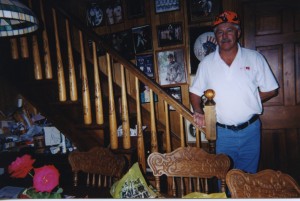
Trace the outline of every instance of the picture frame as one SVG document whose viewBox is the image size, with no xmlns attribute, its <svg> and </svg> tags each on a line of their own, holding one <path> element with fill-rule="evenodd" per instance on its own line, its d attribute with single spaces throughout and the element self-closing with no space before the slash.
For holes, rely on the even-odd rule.
<svg viewBox="0 0 300 201">
<path fill-rule="evenodd" d="M 135 58 L 135 56 L 132 38 L 132 34 L 131 29 L 112 33 L 111 34 L 107 34 L 106 39 L 108 36 L 108 39 L 110 43 L 114 48 L 116 51 L 123 55 L 126 59 L 131 60 Z"/>
<path fill-rule="evenodd" d="M 146 25 L 138 27 L 133 27 L 132 29 L 132 33 L 134 46 L 135 52 L 136 54 L 152 50 L 152 35 L 151 26 L 149 25 Z"/>
<path fill-rule="evenodd" d="M 189 16 L 189 23 L 214 21 L 215 18 L 220 12 L 222 8 L 221 4 L 221 0 L 186 0 L 187 4 Z"/>
<path fill-rule="evenodd" d="M 185 119 L 185 124 L 186 138 L 188 143 L 196 143 L 196 131 L 195 127 L 190 121 L 186 120 Z M 206 138 L 204 133 L 202 131 L 200 135 L 201 142 L 208 142 Z"/>
<path fill-rule="evenodd" d="M 123 6 L 122 1 L 123 0 L 109 0 L 105 1 L 105 12 L 106 24 L 108 25 L 112 25 L 124 22 Z"/>
<path fill-rule="evenodd" d="M 167 12 L 180 10 L 180 0 L 155 0 L 155 10 L 156 14 Z"/>
<path fill-rule="evenodd" d="M 128 19 L 132 19 L 139 18 L 145 16 L 145 1 L 143 0 L 132 0 L 128 1 L 128 0 L 124 2 L 126 2 L 127 18 Z M 133 5 L 135 6 L 132 6 Z"/>
<path fill-rule="evenodd" d="M 158 70 L 158 76 L 159 84 L 162 86 L 175 85 L 185 84 L 187 81 L 187 74 L 185 58 L 184 50 L 181 46 L 181 48 L 177 48 L 165 50 L 162 50 L 156 51 L 156 59 Z"/>
<path fill-rule="evenodd" d="M 104 10 L 102 6 L 95 2 L 92 2 L 88 4 L 86 8 L 86 22 L 88 27 L 90 27 L 94 28 L 99 27 L 105 25 L 105 21 Z"/>
<path fill-rule="evenodd" d="M 159 25 L 157 26 L 157 30 L 158 46 L 161 47 L 174 45 L 183 44 L 183 34 L 182 23 L 180 22 L 176 22 L 178 23 L 174 23 Z"/>
<path fill-rule="evenodd" d="M 140 98 L 141 104 L 150 103 L 150 88 L 146 85 L 144 83 L 140 82 L 139 86 L 140 90 Z M 157 93 L 156 95 L 153 91 L 153 96 L 154 102 L 158 102 L 158 98 Z"/>
<path fill-rule="evenodd" d="M 182 102 L 182 98 L 181 87 L 179 86 L 175 86 L 177 87 L 171 87 L 165 88 L 166 92 L 174 98 L 179 102 L 181 103 Z M 169 110 L 171 111 L 175 111 L 175 110 L 170 104 L 169 106 Z"/>
<path fill-rule="evenodd" d="M 196 74 L 198 67 L 199 64 L 205 56 L 215 51 L 217 44 L 213 31 L 212 27 L 208 26 L 204 26 L 206 27 L 190 27 L 189 30 L 189 36 L 190 40 L 189 42 L 190 50 L 189 48 L 190 54 L 190 67 L 189 71 L 191 75 Z"/>
<path fill-rule="evenodd" d="M 154 58 L 153 54 L 143 54 L 139 55 L 136 55 L 136 66 L 145 74 L 150 78 L 154 78 L 155 71 L 154 70 Z"/>
<path fill-rule="evenodd" d="M 196 141 L 196 129 L 194 125 L 189 121 L 185 119 L 185 128 L 186 138 L 188 143 L 195 143 Z M 201 132 L 200 136 L 201 142 L 207 142 L 207 140 L 204 133 Z M 195 75 L 191 75 L 190 78 L 190 86 L 192 82 L 193 82 Z M 190 110 L 193 114 L 193 108 L 190 104 Z"/>
</svg>

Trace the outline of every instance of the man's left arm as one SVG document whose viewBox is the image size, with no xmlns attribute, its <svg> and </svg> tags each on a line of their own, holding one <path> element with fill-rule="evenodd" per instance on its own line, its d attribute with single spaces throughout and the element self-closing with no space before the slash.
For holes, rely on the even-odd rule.
<svg viewBox="0 0 300 201">
<path fill-rule="evenodd" d="M 260 90 L 259 94 L 262 102 L 263 103 L 278 95 L 278 89 L 273 90 L 268 92 L 261 92 Z"/>
</svg>

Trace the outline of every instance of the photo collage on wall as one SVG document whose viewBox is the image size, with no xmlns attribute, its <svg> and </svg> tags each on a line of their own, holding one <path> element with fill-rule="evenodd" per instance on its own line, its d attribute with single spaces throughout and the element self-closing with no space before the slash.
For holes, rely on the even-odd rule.
<svg viewBox="0 0 300 201">
<path fill-rule="evenodd" d="M 102 26 L 107 25 L 111 25 L 120 23 L 124 21 L 124 13 L 123 9 L 122 2 L 121 0 L 105 0 L 100 2 L 95 0 L 96 1 L 89 2 L 86 9 L 86 18 L 87 24 L 88 26 L 93 28 Z"/>
<path fill-rule="evenodd" d="M 188 0 L 184 1 L 176 0 L 153 0 L 155 15 L 159 15 L 166 12 L 173 12 L 180 11 L 182 2 L 186 3 L 186 7 L 188 12 L 188 21 L 189 25 L 188 29 L 189 38 L 187 42 L 190 48 L 189 51 L 190 55 L 186 55 L 186 50 L 183 46 L 185 38 L 184 33 L 184 25 L 182 21 L 160 24 L 153 27 L 149 24 L 145 24 L 133 27 L 123 31 L 113 32 L 106 35 L 102 35 L 103 40 L 108 42 L 119 53 L 129 60 L 135 60 L 136 67 L 145 75 L 158 84 L 163 87 L 166 92 L 179 102 L 182 102 L 182 98 L 181 85 L 186 85 L 188 82 L 188 72 L 190 77 L 195 75 L 199 64 L 205 56 L 215 51 L 217 46 L 212 27 L 207 25 L 207 22 L 212 21 L 221 9 L 221 0 Z M 146 6 L 145 4 L 146 0 L 91 0 L 87 7 L 86 17 L 88 26 L 94 28 L 105 26 L 117 26 L 119 24 L 131 19 L 145 17 Z M 150 88 L 140 81 L 140 87 L 139 85 L 141 104 L 150 103 Z M 195 142 L 195 128 L 190 122 L 186 121 L 186 133 L 188 142 Z M 152 34 L 156 34 L 157 44 L 153 44 L 153 39 Z M 158 96 L 153 92 L 154 101 L 158 102 Z M 101 48 L 97 47 L 97 53 L 103 55 Z M 169 111 L 175 110 L 170 104 Z M 187 60 L 191 61 L 188 69 Z M 202 132 L 201 139 L 205 139 Z M 154 51 L 154 47 L 159 47 L 155 50 Z M 202 23 L 206 25 L 201 27 Z M 197 26 L 192 25 L 197 23 Z M 185 58 L 189 56 L 189 59 Z"/>
</svg>

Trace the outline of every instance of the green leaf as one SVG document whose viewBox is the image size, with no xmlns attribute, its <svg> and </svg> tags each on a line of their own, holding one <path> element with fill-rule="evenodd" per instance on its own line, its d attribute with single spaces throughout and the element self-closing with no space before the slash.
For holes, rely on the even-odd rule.
<svg viewBox="0 0 300 201">
<path fill-rule="evenodd" d="M 34 199 L 38 198 L 37 199 L 41 198 L 39 199 L 52 198 L 61 198 L 61 194 L 63 191 L 60 187 L 57 192 L 47 193 L 49 192 L 36 192 L 35 189 L 31 188 L 29 189 L 27 189 L 22 193 L 27 195 L 31 198 Z"/>
</svg>

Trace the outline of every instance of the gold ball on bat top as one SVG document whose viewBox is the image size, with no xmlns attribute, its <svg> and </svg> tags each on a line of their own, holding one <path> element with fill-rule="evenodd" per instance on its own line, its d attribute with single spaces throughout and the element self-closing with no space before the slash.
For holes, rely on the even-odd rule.
<svg viewBox="0 0 300 201">
<path fill-rule="evenodd" d="M 204 92 L 205 97 L 209 100 L 212 100 L 214 98 L 215 94 L 214 90 L 210 89 L 209 89 Z"/>
</svg>

